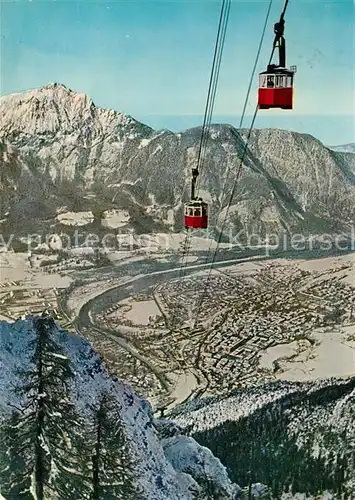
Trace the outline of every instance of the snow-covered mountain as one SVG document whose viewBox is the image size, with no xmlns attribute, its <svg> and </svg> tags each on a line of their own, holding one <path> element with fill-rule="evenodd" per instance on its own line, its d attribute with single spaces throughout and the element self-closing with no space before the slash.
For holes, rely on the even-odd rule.
<svg viewBox="0 0 355 500">
<path fill-rule="evenodd" d="M 20 167 L 20 176 L 13 180 L 8 168 L 1 188 L 2 214 L 8 212 L 6 219 L 8 227 L 20 224 L 21 220 L 38 220 L 38 213 L 43 218 L 55 220 L 58 210 L 65 208 L 69 211 L 92 210 L 95 217 L 95 228 L 100 224 L 100 216 L 106 210 L 114 208 L 128 210 L 129 216 L 126 226 L 145 232 L 153 231 L 180 230 L 183 225 L 182 201 L 189 197 L 191 168 L 196 162 L 200 142 L 201 126 L 176 134 L 166 130 L 156 131 L 128 116 L 112 110 L 99 108 L 86 95 L 74 92 L 60 84 L 51 84 L 42 88 L 2 97 L 0 101 L 0 147 L 2 151 L 9 151 L 6 162 Z M 342 231 L 348 229 L 355 216 L 355 181 L 353 161 L 344 153 L 335 152 L 310 135 L 273 129 L 255 129 L 251 135 L 237 187 L 234 193 L 225 229 L 281 232 L 286 228 L 313 232 L 321 229 L 329 231 Z M 236 130 L 232 125 L 213 125 L 209 131 L 206 153 L 201 166 L 200 193 L 211 205 L 211 226 L 221 226 L 232 190 L 235 177 L 245 146 L 247 130 Z M 18 190 L 16 196 L 11 195 L 14 189 Z"/>
<path fill-rule="evenodd" d="M 229 480 L 225 469 L 209 450 L 197 444 L 193 438 L 176 433 L 168 436 L 166 430 L 172 427 L 172 423 L 154 420 L 149 403 L 137 397 L 123 381 L 109 375 L 101 360 L 86 341 L 57 327 L 52 319 L 44 317 L 29 317 L 11 324 L 0 322 L 0 492 L 6 500 L 43 498 L 62 500 L 82 499 L 163 500 L 207 499 L 207 487 L 212 488 L 216 499 L 233 499 L 239 496 L 240 488 Z"/>
<path fill-rule="evenodd" d="M 355 377 L 346 379 L 329 379 L 306 383 L 277 382 L 233 391 L 228 395 L 203 398 L 176 407 L 168 417 L 202 445 L 208 446 L 227 468 L 232 480 L 237 477 L 239 485 L 244 486 L 249 482 L 257 480 L 268 486 L 275 498 L 281 498 L 282 492 L 302 493 L 309 498 L 328 498 L 349 500 L 355 498 Z M 326 490 L 330 496 L 325 496 Z"/>
<path fill-rule="evenodd" d="M 329 148 L 335 151 L 341 152 L 354 153 L 355 153 L 355 143 L 351 143 L 342 145 L 334 146 L 329 146 Z"/>
</svg>

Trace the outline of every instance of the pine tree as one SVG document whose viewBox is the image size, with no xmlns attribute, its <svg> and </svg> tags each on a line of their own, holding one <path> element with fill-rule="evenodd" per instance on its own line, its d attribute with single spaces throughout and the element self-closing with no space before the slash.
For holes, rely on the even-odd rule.
<svg viewBox="0 0 355 500">
<path fill-rule="evenodd" d="M 33 453 L 31 447 L 31 443 L 28 438 L 26 427 L 23 420 L 24 416 L 19 410 L 13 410 L 10 417 L 4 422 L 1 422 L 0 437 L 0 492 L 7 498 L 15 498 L 19 500 L 32 500 L 34 496 L 30 493 L 31 481 L 29 471 L 33 463 Z"/>
<path fill-rule="evenodd" d="M 78 460 L 79 452 L 81 456 L 84 450 L 80 444 L 80 423 L 70 397 L 70 385 L 74 376 L 69 359 L 65 355 L 60 345 L 55 339 L 56 326 L 51 318 L 42 317 L 34 319 L 35 338 L 29 342 L 28 350 L 33 353 L 30 360 L 32 366 L 28 369 L 18 371 L 21 382 L 14 391 L 22 398 L 22 406 L 14 417 L 17 421 L 17 438 L 10 450 L 11 455 L 10 464 L 17 457 L 22 460 L 22 472 L 19 477 L 26 482 L 31 478 L 33 492 L 38 500 L 45 500 L 53 490 L 61 499 L 80 498 L 89 498 L 87 480 L 82 469 L 85 460 Z M 15 420 L 9 423 L 14 428 Z M 16 484 L 8 484 L 13 489 Z"/>
<path fill-rule="evenodd" d="M 105 500 L 136 500 L 142 497 L 138 489 L 137 480 L 137 462 L 133 454 L 120 414 L 121 408 L 114 398 L 105 392 L 101 398 L 99 405 L 94 414 L 93 432 L 94 438 L 94 452 L 92 458 L 92 474 L 93 492 L 92 499 L 97 500 L 105 498 Z"/>
<path fill-rule="evenodd" d="M 71 385 L 74 379 L 74 375 L 69 358 L 65 356 L 62 348 L 54 339 L 53 334 L 56 327 L 52 319 L 47 318 L 39 322 L 38 333 L 43 339 L 45 349 L 42 353 L 43 363 L 46 370 L 43 380 L 43 387 L 46 394 L 44 420 L 45 425 L 43 429 L 53 468 L 47 485 L 55 491 L 59 498 L 65 499 L 78 498 L 90 498 L 91 485 L 89 479 L 89 471 L 90 451 L 86 443 L 85 434 L 85 424 L 79 416 L 71 397 Z"/>
<path fill-rule="evenodd" d="M 51 436 L 51 443 L 57 443 L 56 456 L 53 462 L 55 467 L 50 482 L 52 487 L 59 496 L 59 498 L 71 500 L 72 498 L 91 499 L 92 487 L 90 477 L 90 468 L 91 448 L 88 442 L 89 435 L 87 432 L 86 423 L 76 414 L 75 407 L 68 404 L 65 417 L 65 428 L 60 429 L 59 426 Z"/>
</svg>

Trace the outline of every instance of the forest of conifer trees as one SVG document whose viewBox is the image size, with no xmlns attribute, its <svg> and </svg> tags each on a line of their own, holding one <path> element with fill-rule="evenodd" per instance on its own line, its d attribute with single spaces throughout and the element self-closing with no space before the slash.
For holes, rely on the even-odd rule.
<svg viewBox="0 0 355 500">
<path fill-rule="evenodd" d="M 244 488 L 250 483 L 260 482 L 268 486 L 272 498 L 279 499 L 283 492 L 302 493 L 317 498 L 326 491 L 332 492 L 337 499 L 352 500 L 355 496 L 355 432 L 354 427 L 355 405 L 350 402 L 332 425 L 325 425 L 312 414 L 313 411 L 331 415 L 340 399 L 355 388 L 355 377 L 346 383 L 322 388 L 309 393 L 305 398 L 304 392 L 294 393 L 257 409 L 251 414 L 236 421 L 227 419 L 223 424 L 206 430 L 191 431 L 191 435 L 201 444 L 209 448 L 227 468 L 230 477 Z"/>
</svg>

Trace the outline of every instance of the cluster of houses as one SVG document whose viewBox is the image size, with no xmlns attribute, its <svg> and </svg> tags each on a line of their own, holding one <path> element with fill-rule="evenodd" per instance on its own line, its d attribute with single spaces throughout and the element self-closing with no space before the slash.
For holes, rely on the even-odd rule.
<svg viewBox="0 0 355 500">
<path fill-rule="evenodd" d="M 180 363 L 184 358 L 185 366 L 203 375 L 208 382 L 208 390 L 214 392 L 235 385 L 236 381 L 243 385 L 256 382 L 268 376 L 263 368 L 259 366 L 259 359 L 265 350 L 276 345 L 306 340 L 312 343 L 311 333 L 320 328 L 334 328 L 341 325 L 354 323 L 355 311 L 355 288 L 344 281 L 339 273 L 339 267 L 323 272 L 311 272 L 300 269 L 295 265 L 290 265 L 284 267 L 268 265 L 245 278 L 221 273 L 215 273 L 207 279 L 202 277 L 171 282 L 156 289 L 155 294 L 165 315 L 181 327 L 182 354 L 179 358 Z M 190 318 L 194 319 L 193 326 L 188 327 Z M 179 342 L 175 335 L 174 342 Z"/>
<path fill-rule="evenodd" d="M 40 314 L 44 311 L 48 312 L 57 320 L 62 320 L 61 315 L 58 309 L 58 297 L 59 291 L 55 288 L 51 288 L 43 289 L 27 285 L 21 282 L 0 283 L 0 313 L 3 318 L 15 322 L 18 318 L 33 314 Z"/>
</svg>

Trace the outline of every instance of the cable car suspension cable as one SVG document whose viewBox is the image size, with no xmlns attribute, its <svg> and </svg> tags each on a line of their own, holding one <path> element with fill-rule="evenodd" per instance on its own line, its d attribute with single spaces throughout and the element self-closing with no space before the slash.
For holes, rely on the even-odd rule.
<svg viewBox="0 0 355 500">
<path fill-rule="evenodd" d="M 200 148 L 199 149 L 197 161 L 197 170 L 200 167 L 205 156 L 207 143 L 209 136 L 209 129 L 211 124 L 215 100 L 219 75 L 225 40 L 231 4 L 231 0 L 223 0 L 219 29 L 215 49 L 213 65 L 210 82 L 210 86 L 207 99 L 205 113 L 205 119 L 201 136 Z"/>
<path fill-rule="evenodd" d="M 260 39 L 258 48 L 248 87 L 246 96 L 239 125 L 239 129 L 241 129 L 245 115 L 247 106 L 249 99 L 252 85 L 255 74 L 256 69 L 259 59 L 264 39 L 273 1 L 274 0 L 270 0 L 263 27 L 262 34 Z M 228 179 L 228 170 L 227 172 L 223 187 L 222 189 L 221 200 L 223 202 L 226 187 Z M 207 264 L 211 252 L 212 242 L 210 243 L 205 262 Z"/>
<path fill-rule="evenodd" d="M 270 0 L 263 27 L 262 34 L 260 38 L 258 49 L 251 75 L 243 108 L 239 124 L 239 129 L 243 128 L 242 127 L 243 123 L 245 117 L 246 109 L 248 103 L 253 82 L 254 78 L 262 47 L 271 10 L 272 5 L 274 0 Z M 221 203 L 223 203 L 225 191 L 228 179 L 228 169 L 226 176 L 222 189 L 221 198 Z M 209 247 L 205 261 L 207 265 L 209 257 L 211 252 L 212 242 L 209 246 Z M 227 162 L 227 170 L 228 168 L 228 160 Z"/>
<path fill-rule="evenodd" d="M 193 176 L 192 181 L 191 199 L 197 198 L 198 189 L 197 185 L 200 172 L 199 168 L 205 155 L 208 137 L 209 129 L 211 123 L 217 86 L 221 63 L 227 28 L 230 10 L 231 0 L 223 0 L 221 10 L 217 34 L 210 78 L 204 116 L 203 125 L 202 127 L 196 166 L 192 171 Z M 189 230 L 188 231 L 185 239 L 183 256 L 182 257 L 182 264 L 180 270 L 180 278 L 181 278 L 187 265 L 191 236 Z M 186 260 L 184 265 L 184 259 Z"/>
<path fill-rule="evenodd" d="M 232 189 L 226 209 L 226 211 L 220 231 L 216 246 L 211 263 L 209 267 L 209 271 L 198 306 L 195 316 L 194 327 L 195 329 L 198 319 L 198 318 L 207 289 L 209 283 L 214 262 L 216 258 L 223 234 L 224 228 L 234 196 L 239 178 L 241 173 L 244 159 L 248 149 L 248 146 L 251 135 L 259 107 L 257 104 L 251 123 L 245 143 L 243 151 L 236 174 Z M 280 20 L 282 23 L 289 1 L 290 0 L 286 0 L 283 11 L 281 15 Z M 269 62 L 270 66 L 274 52 L 275 48 L 275 40 L 274 42 Z M 258 59 L 261 49 L 261 44 L 258 51 L 257 57 Z M 276 41 L 277 36 L 276 34 L 275 39 Z M 276 32 L 276 25 L 275 30 Z"/>
<path fill-rule="evenodd" d="M 265 20 L 263 29 L 258 48 L 256 57 L 252 71 L 251 77 L 250 79 L 246 97 L 239 125 L 239 129 L 241 129 L 245 115 L 248 102 L 255 74 L 256 69 L 259 59 L 261 51 L 262 46 L 264 39 L 269 18 L 271 9 L 274 0 L 270 0 Z"/>
</svg>

